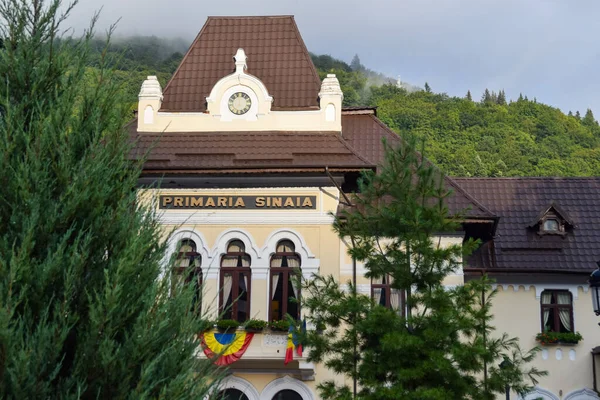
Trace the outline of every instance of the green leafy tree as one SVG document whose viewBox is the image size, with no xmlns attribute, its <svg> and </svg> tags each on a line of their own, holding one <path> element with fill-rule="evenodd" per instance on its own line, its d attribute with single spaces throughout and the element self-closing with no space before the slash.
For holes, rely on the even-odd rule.
<svg viewBox="0 0 600 400">
<path fill-rule="evenodd" d="M 493 399 L 504 390 L 506 383 L 519 393 L 526 393 L 536 377 L 545 374 L 527 366 L 538 349 L 522 353 L 516 340 L 504 334 L 496 334 L 491 326 L 491 300 L 495 293 L 488 278 L 471 281 L 462 286 L 450 288 L 444 286 L 444 278 L 461 267 L 461 258 L 475 247 L 475 243 L 469 240 L 463 245 L 441 246 L 435 235 L 440 232 L 451 232 L 459 229 L 458 219 L 450 217 L 444 201 L 451 194 L 443 187 L 443 176 L 418 154 L 413 145 L 402 145 L 397 150 L 388 149 L 386 161 L 379 174 L 365 173 L 360 185 L 360 195 L 352 197 L 353 207 L 337 219 L 334 226 L 341 238 L 353 244 L 348 251 L 354 259 L 364 263 L 367 279 L 391 282 L 389 307 L 383 307 L 366 296 L 358 295 L 352 282 L 345 291 L 334 277 L 318 277 L 304 284 L 304 306 L 319 332 L 308 332 L 306 339 L 310 347 L 309 359 L 324 363 L 334 371 L 356 381 L 359 399 Z M 353 388 L 330 381 L 320 384 L 321 397 L 331 399 L 352 399 Z M 504 358 L 511 360 L 504 370 L 497 367 Z"/>
<path fill-rule="evenodd" d="M 1 0 L 0 4 L 1 32 L 5 44 L 0 53 L 0 108 L 3 112 L 0 121 L 0 263 L 0 396 L 6 399 L 45 398 L 76 399 L 120 398 L 137 399 L 165 398 L 174 399 L 201 399 L 209 393 L 209 386 L 218 379 L 208 361 L 194 356 L 199 346 L 195 335 L 206 325 L 192 307 L 194 294 L 192 288 L 170 295 L 167 280 L 161 278 L 161 261 L 164 256 L 161 230 L 152 212 L 137 203 L 136 186 L 142 165 L 129 161 L 130 144 L 123 126 L 127 106 L 105 60 L 101 60 L 93 75 L 87 75 L 92 37 L 91 29 L 82 39 L 58 40 L 58 33 L 72 6 L 61 8 L 60 0 Z"/>
</svg>

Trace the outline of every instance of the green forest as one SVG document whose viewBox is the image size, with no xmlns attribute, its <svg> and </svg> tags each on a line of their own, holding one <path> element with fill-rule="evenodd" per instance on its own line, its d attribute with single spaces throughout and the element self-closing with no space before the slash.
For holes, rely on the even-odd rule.
<svg viewBox="0 0 600 400">
<path fill-rule="evenodd" d="M 349 64 L 328 55 L 310 54 L 321 78 L 328 73 L 336 73 L 344 93 L 344 106 L 376 106 L 378 117 L 400 135 L 405 137 L 411 135 L 424 140 L 427 156 L 448 174 L 454 176 L 600 176 L 600 127 L 591 110 L 564 113 L 560 109 L 538 102 L 535 98 L 521 95 L 515 100 L 508 99 L 501 88 L 488 89 L 479 94 L 465 90 L 465 97 L 453 97 L 443 93 L 437 93 L 425 82 L 423 88 L 404 83 L 399 87 L 394 80 L 365 67 L 356 55 Z M 112 60 L 134 110 L 141 84 L 147 75 L 157 75 L 164 88 L 185 53 L 189 44 L 180 38 L 172 40 L 153 37 L 128 37 L 113 41 L 107 50 L 101 39 L 96 42 L 94 57 L 98 63 L 108 59 Z"/>
</svg>

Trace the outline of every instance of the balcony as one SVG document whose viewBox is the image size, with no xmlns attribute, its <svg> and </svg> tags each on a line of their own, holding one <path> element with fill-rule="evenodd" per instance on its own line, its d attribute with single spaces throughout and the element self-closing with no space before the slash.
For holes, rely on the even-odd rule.
<svg viewBox="0 0 600 400">
<path fill-rule="evenodd" d="M 251 343 L 240 360 L 228 366 L 232 373 L 257 374 L 273 374 L 290 375 L 300 380 L 307 381 L 314 380 L 314 364 L 306 362 L 306 353 L 300 358 L 294 351 L 294 360 L 286 365 L 284 365 L 288 336 L 287 332 L 278 332 L 266 330 L 260 333 L 255 333 Z M 205 353 L 201 353 L 203 357 Z"/>
</svg>

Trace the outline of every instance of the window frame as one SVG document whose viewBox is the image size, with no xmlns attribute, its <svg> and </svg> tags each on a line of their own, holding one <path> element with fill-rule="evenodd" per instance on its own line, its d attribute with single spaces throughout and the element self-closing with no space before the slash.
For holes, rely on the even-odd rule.
<svg viewBox="0 0 600 400">
<path fill-rule="evenodd" d="M 376 304 L 392 310 L 391 301 L 391 295 L 392 289 L 391 278 L 389 274 L 384 275 L 387 279 L 387 283 L 373 283 L 373 278 L 371 278 L 371 299 L 374 300 L 375 296 L 375 289 L 381 289 L 385 291 L 386 299 L 386 304 L 382 305 L 378 303 Z M 405 291 L 400 289 L 394 289 L 399 291 L 400 297 L 400 303 L 399 307 L 400 309 L 396 311 L 404 317 L 406 313 L 405 307 L 406 299 Z"/>
<path fill-rule="evenodd" d="M 544 309 L 554 309 L 554 321 L 552 322 L 553 328 L 548 332 L 560 333 L 560 323 L 559 309 L 569 308 L 569 312 L 571 325 L 571 332 L 574 333 L 575 332 L 573 307 L 573 294 L 569 290 L 563 289 L 544 289 L 540 295 L 540 317 L 541 333 L 545 332 L 544 319 Z M 543 299 L 543 295 L 547 292 L 552 292 L 553 294 L 562 293 L 568 293 L 571 301 L 569 305 L 552 304 L 546 304 L 542 303 Z M 559 329 L 556 330 L 557 326 Z"/>
<path fill-rule="evenodd" d="M 244 242 L 238 239 L 234 239 L 229 241 L 226 248 L 227 252 L 221 256 L 220 265 L 219 292 L 219 312 L 222 316 L 225 310 L 225 303 L 226 299 L 223 298 L 224 279 L 226 274 L 231 274 L 232 280 L 231 297 L 232 295 L 231 313 L 232 319 L 242 323 L 250 319 L 251 303 L 251 287 L 252 279 L 251 266 L 252 260 L 250 255 L 244 251 L 240 252 L 228 252 L 229 248 L 233 242 L 239 242 L 243 245 L 245 250 L 245 246 Z M 248 281 L 246 289 L 248 301 L 247 301 L 246 320 L 242 321 L 238 320 L 238 298 L 240 294 L 238 293 L 239 285 L 239 279 L 247 274 L 248 278 Z M 240 263 L 241 257 L 247 257 L 249 261 L 249 267 L 237 266 L 233 267 L 223 266 L 224 257 L 234 257 L 238 257 L 238 264 Z"/>
<path fill-rule="evenodd" d="M 272 318 L 273 312 L 273 293 L 271 293 L 274 272 L 278 274 L 283 273 L 282 280 L 283 278 L 282 286 L 283 290 L 282 297 L 282 305 L 281 310 L 282 320 L 288 314 L 287 310 L 290 299 L 288 291 L 290 279 L 290 275 L 294 275 L 301 276 L 302 260 L 300 256 L 297 252 L 277 252 L 277 248 L 279 247 L 281 242 L 288 242 L 292 244 L 295 251 L 295 245 L 290 239 L 283 239 L 278 241 L 275 248 L 276 250 L 271 256 L 269 260 L 269 279 L 268 284 L 270 289 L 268 303 L 268 322 L 275 322 Z M 282 257 L 293 257 L 297 258 L 299 266 L 297 267 L 271 267 L 272 259 L 277 256 Z M 298 314 L 294 319 L 299 320 L 301 315 L 300 305 L 301 293 L 301 286 L 298 289 Z"/>
<path fill-rule="evenodd" d="M 202 299 L 202 288 L 203 282 L 202 261 L 203 263 L 202 255 L 197 250 L 197 244 L 192 238 L 184 237 L 178 241 L 177 251 L 179 250 L 184 246 L 184 242 L 191 242 L 193 251 L 184 252 L 178 251 L 174 259 L 174 264 L 171 268 L 171 282 L 173 279 L 173 275 L 184 276 L 183 283 L 184 286 L 189 284 L 197 276 L 196 287 L 195 289 L 197 297 L 196 301 L 197 303 L 195 307 L 197 313 L 201 313 Z M 199 266 L 192 266 L 193 261 L 186 267 L 178 266 L 181 259 L 192 257 L 200 260 Z M 175 290 L 173 283 L 171 283 L 171 291 Z"/>
</svg>

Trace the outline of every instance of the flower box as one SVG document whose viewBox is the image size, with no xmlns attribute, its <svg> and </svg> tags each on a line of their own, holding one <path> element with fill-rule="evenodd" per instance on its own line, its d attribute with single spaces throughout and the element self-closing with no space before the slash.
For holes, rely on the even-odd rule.
<svg viewBox="0 0 600 400">
<path fill-rule="evenodd" d="M 535 340 L 542 345 L 575 345 L 579 343 L 583 339 L 582 335 L 578 332 L 573 333 L 567 332 L 568 333 L 560 332 L 548 332 L 537 333 Z"/>
</svg>

